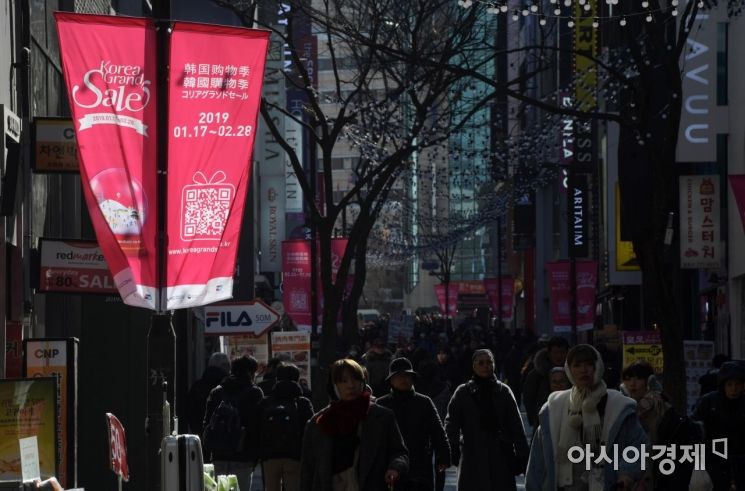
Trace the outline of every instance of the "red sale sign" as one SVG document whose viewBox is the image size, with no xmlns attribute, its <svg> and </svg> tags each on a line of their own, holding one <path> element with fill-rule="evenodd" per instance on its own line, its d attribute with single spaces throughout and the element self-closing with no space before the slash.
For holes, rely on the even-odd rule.
<svg viewBox="0 0 745 491">
<path fill-rule="evenodd" d="M 156 40 L 154 24 L 148 19 L 56 13 L 63 65 L 80 155 L 83 188 L 97 238 L 125 304 L 162 310 L 201 306 L 231 297 L 236 256 L 248 181 L 269 36 L 268 31 L 178 22 L 171 27 L 168 93 L 157 97 L 168 97 L 168 135 L 156 135 Z M 167 196 L 156 196 L 156 138 L 168 138 Z M 167 251 L 156 250 L 158 206 L 166 206 Z M 157 280 L 159 255 L 166 264 L 166 278 Z"/>
<path fill-rule="evenodd" d="M 109 456 L 110 468 L 116 475 L 121 476 L 123 481 L 129 482 L 129 472 L 127 460 L 127 452 L 125 431 L 123 426 L 116 416 L 111 413 L 106 413 L 107 421 L 107 426 L 109 438 Z"/>
<path fill-rule="evenodd" d="M 156 95 L 154 88 L 156 73 L 155 28 L 150 20 L 125 17 L 82 15 L 56 12 L 61 57 L 80 156 L 80 170 L 84 193 L 94 230 L 118 290 L 124 302 L 130 305 L 154 309 L 156 298 L 156 143 L 155 122 Z"/>
<path fill-rule="evenodd" d="M 222 26 L 177 22 L 173 26 L 170 61 L 168 159 L 169 163 L 167 196 L 168 230 L 166 309 L 174 309 L 199 306 L 232 297 L 233 279 L 243 211 L 251 169 L 251 159 L 259 109 L 269 32 Z"/>
</svg>

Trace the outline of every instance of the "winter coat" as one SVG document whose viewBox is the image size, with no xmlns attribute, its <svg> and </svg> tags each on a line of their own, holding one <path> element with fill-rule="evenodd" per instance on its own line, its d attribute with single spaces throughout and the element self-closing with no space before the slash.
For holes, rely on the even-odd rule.
<svg viewBox="0 0 745 491">
<path fill-rule="evenodd" d="M 224 461 L 257 462 L 259 457 L 258 420 L 258 410 L 263 397 L 263 391 L 246 378 L 239 379 L 232 374 L 211 391 L 207 401 L 203 424 L 205 428 L 210 421 L 212 414 L 226 396 L 235 402 L 241 418 L 241 423 L 245 430 L 245 436 L 242 450 L 237 453 L 228 455 L 213 452 L 212 456 L 213 460 Z"/>
<path fill-rule="evenodd" d="M 724 389 L 725 382 L 734 377 L 741 378 L 745 376 L 745 370 L 737 366 L 737 362 L 725 362 L 720 369 L 718 375 L 718 390 L 704 395 L 700 400 L 692 415 L 693 419 L 703 422 L 704 426 L 707 454 L 706 459 L 706 469 L 709 473 L 713 481 L 715 490 L 728 489 L 729 480 L 735 477 L 732 472 L 742 469 L 736 469 L 732 462 L 742 462 L 745 458 L 745 394 L 734 400 L 729 399 L 725 396 Z M 728 438 L 728 461 L 715 457 L 712 453 L 712 439 Z M 742 480 L 741 472 L 733 472 L 737 477 Z"/>
<path fill-rule="evenodd" d="M 393 391 L 375 401 L 376 403 L 393 411 L 405 444 L 409 452 L 409 471 L 402 479 L 400 485 L 402 489 L 407 489 L 407 484 L 417 485 L 423 489 L 433 489 L 434 479 L 432 460 L 433 450 L 435 455 L 435 463 L 450 467 L 450 449 L 442 423 L 432 400 L 428 397 L 413 390 L 405 393 Z"/>
<path fill-rule="evenodd" d="M 203 427 L 203 419 L 205 414 L 206 404 L 210 392 L 229 374 L 222 369 L 214 366 L 209 366 L 204 371 L 201 379 L 197 380 L 190 389 L 187 395 L 187 413 L 186 417 L 190 432 L 197 435 L 202 435 Z"/>
<path fill-rule="evenodd" d="M 464 491 L 516 490 L 514 473 L 509 467 L 505 441 L 510 440 L 514 446 L 518 459 L 524 461 L 529 453 L 521 417 L 514 397 L 508 386 L 496 380 L 496 389 L 492 394 L 494 406 L 497 410 L 494 415 L 501 430 L 501 435 L 484 431 L 480 410 L 476 398 L 477 386 L 472 380 L 457 388 L 449 404 L 445 427 L 450 444 L 453 465 L 459 465 L 458 480 L 458 489 Z"/>
<path fill-rule="evenodd" d="M 261 401 L 259 409 L 259 420 L 260 456 L 261 460 L 284 458 L 300 460 L 301 456 L 302 440 L 305 424 L 312 418 L 314 413 L 311 401 L 302 395 L 302 389 L 296 381 L 282 380 L 275 384 L 270 394 Z M 296 423 L 295 433 L 296 437 L 287 442 L 278 442 L 272 433 L 273 429 L 269 423 L 268 418 L 270 411 L 279 404 L 289 406 L 295 411 Z"/>
<path fill-rule="evenodd" d="M 534 435 L 526 474 L 525 491 L 557 491 L 557 462 L 555 457 L 557 450 L 562 417 L 568 413 L 570 393 L 572 389 L 551 393 L 539 414 L 539 425 Z M 634 400 L 624 396 L 620 392 L 608 389 L 607 398 L 603 398 L 598 407 L 602 422 L 602 442 L 611 454 L 614 443 L 618 445 L 619 453 L 628 447 L 636 447 L 640 452 L 642 443 L 648 446 L 649 442 L 636 414 L 636 404 Z M 619 458 L 617 472 L 610 463 L 604 466 L 604 489 L 612 489 L 618 478 L 618 474 L 625 474 L 637 481 L 642 475 L 640 459 L 633 463 L 626 462 L 623 458 Z M 603 401 L 606 405 L 602 409 Z"/>
<path fill-rule="evenodd" d="M 408 471 L 408 453 L 392 411 L 376 404 L 371 404 L 366 418 L 362 421 L 357 468 L 359 491 L 387 491 L 387 485 L 384 480 L 385 473 L 389 469 L 397 470 L 402 477 Z M 300 491 L 331 491 L 333 470 L 333 439 L 321 431 L 317 423 L 318 417 L 328 410 L 329 406 L 316 413 L 306 425 L 303 441 L 301 464 Z"/>
<path fill-rule="evenodd" d="M 431 399 L 434 404 L 441 421 L 444 423 L 444 419 L 447 413 L 447 409 L 452 393 L 447 383 L 434 379 L 436 380 L 427 380 L 417 381 L 416 389 L 417 389 L 419 393 L 425 395 Z"/>
<path fill-rule="evenodd" d="M 393 356 L 391 352 L 387 349 L 379 353 L 370 348 L 362 357 L 363 365 L 367 368 L 369 381 L 369 384 L 373 390 L 373 395 L 378 397 L 387 393 L 388 387 L 386 380 L 388 373 L 388 369 Z"/>
<path fill-rule="evenodd" d="M 533 369 L 527 375 L 523 384 L 522 396 L 528 419 L 530 425 L 535 429 L 538 424 L 538 413 L 550 394 L 550 382 L 549 375 L 552 365 L 548 357 L 548 351 L 546 347 L 537 352 L 533 359 Z"/>
</svg>

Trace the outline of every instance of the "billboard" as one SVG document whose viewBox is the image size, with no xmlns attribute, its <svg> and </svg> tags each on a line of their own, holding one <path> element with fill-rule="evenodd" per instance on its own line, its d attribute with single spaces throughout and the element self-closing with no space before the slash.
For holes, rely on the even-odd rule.
<svg viewBox="0 0 745 491">
<path fill-rule="evenodd" d="M 113 294 L 117 293 L 117 289 L 101 250 L 96 241 L 70 240 L 57 240 L 41 238 L 40 243 L 40 270 L 39 292 L 92 293 Z"/>
<path fill-rule="evenodd" d="M 689 175 L 679 177 L 680 227 L 680 260 L 681 268 L 694 269 L 698 268 L 715 269 L 720 267 L 723 254 L 723 249 L 720 239 L 721 222 L 720 217 L 720 179 L 718 175 Z"/>
</svg>

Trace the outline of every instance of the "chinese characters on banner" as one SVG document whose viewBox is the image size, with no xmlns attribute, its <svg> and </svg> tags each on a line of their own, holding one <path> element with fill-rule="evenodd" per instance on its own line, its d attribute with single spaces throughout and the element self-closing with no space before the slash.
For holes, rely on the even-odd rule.
<svg viewBox="0 0 745 491">
<path fill-rule="evenodd" d="M 282 287 L 282 300 L 287 314 L 293 321 L 299 329 L 310 330 L 312 324 L 311 303 L 311 270 L 310 241 L 303 239 L 282 241 L 282 270 L 283 274 Z M 348 242 L 347 238 L 335 238 L 331 239 L 332 281 L 336 281 L 336 276 Z M 318 319 L 319 333 L 322 319 L 323 289 L 321 284 L 320 253 L 317 253 L 317 287 Z M 354 275 L 350 272 L 347 277 L 347 281 L 345 291 L 350 291 L 354 280 Z M 339 313 L 341 317 L 341 308 Z"/>
<path fill-rule="evenodd" d="M 551 305 L 554 333 L 571 332 L 572 328 L 571 301 L 570 262 L 565 261 L 548 262 L 546 266 L 549 277 L 549 282 L 551 293 Z M 576 261 L 576 312 L 577 328 L 579 332 L 593 329 L 595 314 L 595 303 L 597 276 L 597 261 Z"/>
<path fill-rule="evenodd" d="M 722 255 L 722 249 L 720 241 L 720 210 L 719 175 L 690 175 L 679 177 L 680 221 L 680 254 L 681 268 L 695 269 L 700 268 L 719 268 Z"/>
<path fill-rule="evenodd" d="M 503 322 L 511 322 L 513 318 L 514 284 L 514 279 L 510 277 L 502 277 L 501 282 L 501 302 L 502 312 L 501 318 Z M 499 311 L 499 297 L 500 281 L 496 278 L 488 278 L 483 280 L 486 291 L 488 295 L 490 306 L 494 315 L 497 316 Z"/>
<path fill-rule="evenodd" d="M 56 13 L 63 66 L 79 149 L 83 187 L 97 238 L 125 304 L 161 310 L 199 306 L 231 297 L 234 270 L 256 126 L 269 33 L 265 31 L 191 23 L 174 22 L 170 42 L 169 79 L 168 94 L 156 94 L 156 41 L 154 23 L 148 19 Z M 163 197 L 156 196 L 156 138 L 168 138 L 167 224 L 168 245 L 164 255 L 168 277 L 157 285 L 156 216 Z M 168 135 L 156 135 L 156 97 L 168 97 Z"/>
</svg>

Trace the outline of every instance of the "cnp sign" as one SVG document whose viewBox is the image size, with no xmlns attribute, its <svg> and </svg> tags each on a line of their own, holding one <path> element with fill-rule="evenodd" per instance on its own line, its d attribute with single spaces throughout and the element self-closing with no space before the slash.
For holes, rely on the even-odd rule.
<svg viewBox="0 0 745 491">
<path fill-rule="evenodd" d="M 279 321 L 280 315 L 264 303 L 258 300 L 248 302 L 212 305 L 205 307 L 205 335 L 243 335 L 248 334 L 259 336 L 272 327 Z"/>
<path fill-rule="evenodd" d="M 109 439 L 109 452 L 110 468 L 116 475 L 121 477 L 123 481 L 128 482 L 129 478 L 129 472 L 126 453 L 127 453 L 125 431 L 121 423 L 116 416 L 111 413 L 106 413 Z"/>
</svg>

